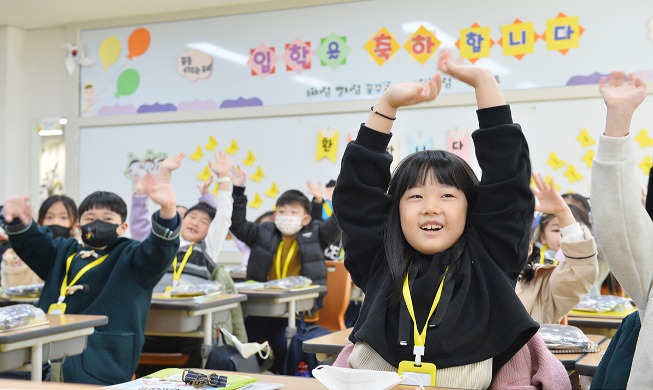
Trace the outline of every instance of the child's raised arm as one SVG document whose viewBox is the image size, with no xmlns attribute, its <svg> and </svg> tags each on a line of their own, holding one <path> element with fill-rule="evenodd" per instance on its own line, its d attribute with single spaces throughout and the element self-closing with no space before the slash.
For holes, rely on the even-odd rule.
<svg viewBox="0 0 653 390">
<path fill-rule="evenodd" d="M 441 89 L 442 83 L 441 73 L 437 73 L 426 83 L 418 83 L 414 82 L 400 83 L 393 83 L 387 88 L 372 108 L 365 125 L 370 128 L 387 134 L 391 132 L 392 125 L 399 107 L 413 105 L 434 100 L 438 95 Z"/>
<path fill-rule="evenodd" d="M 632 117 L 636 109 L 643 101 L 646 96 L 646 86 L 642 80 L 631 74 L 627 77 L 624 72 L 612 72 L 609 78 L 603 77 L 599 81 L 600 86 L 599 88 L 607 108 L 606 120 L 605 135 L 611 137 L 620 137 L 628 135 Z"/>
<path fill-rule="evenodd" d="M 554 214 L 558 220 L 561 228 L 569 226 L 577 222 L 574 217 L 568 205 L 559 193 L 554 188 L 553 179 L 548 184 L 543 180 L 540 174 L 534 173 L 533 172 L 532 177 L 535 183 L 535 188 L 530 188 L 539 202 L 536 206 L 535 210 L 545 214 Z"/>
<path fill-rule="evenodd" d="M 477 104 L 479 109 L 504 105 L 506 104 L 503 94 L 495 78 L 489 70 L 458 62 L 453 60 L 450 56 L 449 52 L 444 50 L 439 58 L 439 69 L 457 79 L 475 88 Z"/>
</svg>

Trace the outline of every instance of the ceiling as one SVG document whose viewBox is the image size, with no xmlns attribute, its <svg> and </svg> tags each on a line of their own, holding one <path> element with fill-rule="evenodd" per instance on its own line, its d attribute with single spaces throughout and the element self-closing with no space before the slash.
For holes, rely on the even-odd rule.
<svg viewBox="0 0 653 390">
<path fill-rule="evenodd" d="M 187 11 L 210 10 L 225 10 L 236 7 L 264 8 L 273 7 L 292 7 L 330 3 L 343 1 L 313 0 L 294 1 L 288 0 L 0 0 L 0 26 L 11 26 L 26 30 L 46 28 L 103 20 L 117 19 L 160 14 L 169 14 Z"/>
</svg>

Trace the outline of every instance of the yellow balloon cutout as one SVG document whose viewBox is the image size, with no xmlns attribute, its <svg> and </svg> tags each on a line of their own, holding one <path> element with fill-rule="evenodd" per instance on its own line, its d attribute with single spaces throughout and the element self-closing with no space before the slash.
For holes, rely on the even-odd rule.
<svg viewBox="0 0 653 390">
<path fill-rule="evenodd" d="M 114 36 L 109 36 L 103 40 L 100 46 L 99 51 L 99 55 L 102 65 L 103 70 L 107 69 L 117 61 L 120 56 L 122 48 L 122 45 L 118 37 Z"/>
</svg>

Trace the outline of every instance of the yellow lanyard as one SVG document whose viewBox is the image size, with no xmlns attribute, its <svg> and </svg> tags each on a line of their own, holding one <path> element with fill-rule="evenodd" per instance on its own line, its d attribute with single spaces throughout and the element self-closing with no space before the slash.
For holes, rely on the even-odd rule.
<svg viewBox="0 0 653 390">
<path fill-rule="evenodd" d="M 545 263 L 545 254 L 548 247 L 547 245 L 543 245 L 541 249 L 540 256 L 540 264 L 544 265 Z M 555 258 L 552 264 L 553 265 L 558 265 L 559 261 L 556 259 Z"/>
<path fill-rule="evenodd" d="M 333 213 L 333 211 L 329 203 L 328 202 L 324 202 L 323 207 L 324 210 L 327 216 L 327 217 L 331 217 L 331 216 Z"/>
<path fill-rule="evenodd" d="M 181 275 L 189 258 L 192 253 L 194 245 L 195 244 L 191 244 L 187 250 L 183 258 L 178 270 L 177 269 L 177 257 L 175 256 L 173 263 L 173 285 L 176 285 L 181 277 Z"/>
<path fill-rule="evenodd" d="M 421 360 L 421 356 L 423 356 L 425 351 L 425 347 L 426 334 L 430 318 L 434 312 L 439 302 L 445 279 L 448 270 L 448 266 L 438 288 L 431 308 L 421 333 L 419 332 L 416 320 L 408 281 L 409 279 L 407 274 L 404 281 L 402 290 L 403 296 L 414 326 L 414 340 L 415 344 L 414 346 L 415 364 L 420 366 Z"/>
<path fill-rule="evenodd" d="M 276 270 L 277 279 L 281 279 L 287 276 L 288 269 L 295 250 L 297 246 L 297 242 L 298 241 L 294 240 L 287 255 L 283 265 L 283 274 L 281 271 L 281 258 L 283 250 L 284 245 L 284 241 L 282 240 L 277 249 L 275 264 Z"/>
<path fill-rule="evenodd" d="M 76 283 L 86 272 L 95 267 L 99 265 L 107 258 L 109 254 L 106 254 L 98 259 L 95 260 L 86 265 L 76 274 L 72 280 L 68 284 L 68 275 L 73 258 L 77 255 L 74 253 L 68 257 L 66 264 L 66 272 L 61 286 L 59 299 L 57 304 L 61 304 L 65 299 L 68 289 Z"/>
</svg>

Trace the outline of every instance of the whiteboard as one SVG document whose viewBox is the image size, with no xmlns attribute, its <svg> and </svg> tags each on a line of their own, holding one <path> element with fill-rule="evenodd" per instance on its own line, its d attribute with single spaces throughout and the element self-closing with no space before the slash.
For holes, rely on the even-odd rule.
<svg viewBox="0 0 653 390">
<path fill-rule="evenodd" d="M 438 2 L 427 0 L 402 0 L 400 7 L 395 0 L 371 0 L 331 5 L 197 19 L 83 30 L 79 33 L 87 57 L 97 60 L 95 65 L 81 67 L 80 81 L 80 116 L 132 115 L 146 112 L 216 110 L 225 105 L 281 105 L 374 99 L 390 82 L 430 78 L 436 69 L 437 53 L 420 63 L 403 47 L 420 26 L 424 26 L 441 41 L 441 47 L 449 47 L 457 54 L 456 43 L 473 24 L 490 29 L 488 39 L 497 42 L 489 50 L 489 56 L 478 61 L 479 65 L 492 69 L 505 89 L 525 89 L 595 83 L 600 75 L 616 69 L 638 73 L 645 78 L 653 76 L 653 56 L 650 19 L 650 0 L 626 0 L 615 6 L 603 6 L 592 0 L 523 2 L 509 0 Z M 520 59 L 503 51 L 507 37 L 502 29 L 518 20 L 532 24 L 533 32 L 539 36 L 546 35 L 548 23 L 562 14 L 577 18 L 582 34 L 578 39 L 578 46 L 564 53 L 548 47 L 551 31 L 546 42 L 540 38 L 533 43 L 533 51 Z M 318 56 L 313 56 L 311 67 L 300 71 L 288 70 L 283 58 L 286 46 L 296 41 L 308 42 L 316 53 L 324 40 L 333 34 L 345 38 L 350 50 L 344 63 L 335 68 L 322 65 Z M 192 49 L 203 51 L 212 61 L 212 73 L 205 79 L 189 80 L 178 73 L 179 61 Z M 382 64 L 375 62 L 363 46 L 384 27 L 399 45 L 396 53 Z M 247 62 L 258 45 L 274 47 L 278 60 L 275 73 L 264 77 L 253 74 Z M 149 32 L 148 45 L 137 50 L 131 47 L 134 33 L 142 28 Z M 468 87 L 454 80 L 445 84 L 444 93 L 471 92 Z M 114 39 L 114 49 L 121 49 L 107 54 L 105 43 L 108 38 Z"/>
<path fill-rule="evenodd" d="M 197 177 L 213 154 L 205 148 L 210 135 L 218 142 L 215 151 L 227 149 L 235 139 L 240 149 L 231 157 L 233 162 L 240 165 L 251 176 L 260 166 L 265 175 L 259 183 L 248 178 L 246 193 L 250 199 L 257 193 L 263 201 L 257 208 L 247 207 L 247 218 L 251 220 L 273 208 L 276 198 L 264 194 L 274 181 L 281 192 L 290 189 L 297 189 L 307 194 L 306 181 L 325 183 L 337 177 L 341 158 L 349 138 L 355 138 L 359 125 L 367 119 L 368 112 L 352 113 L 178 123 L 115 126 L 109 127 L 82 128 L 80 139 L 80 199 L 94 191 L 102 189 L 116 192 L 130 205 L 132 183 L 125 175 L 130 153 L 142 157 L 148 149 L 170 155 L 183 152 L 190 156 L 199 145 L 205 154 L 198 163 L 187 156 L 180 169 L 173 174 L 172 181 L 179 205 L 192 206 L 200 195 L 196 187 L 202 181 Z M 514 120 L 522 126 L 530 147 L 533 170 L 554 178 L 561 192 L 575 192 L 590 196 L 590 167 L 584 157 L 597 151 L 599 135 L 604 131 L 605 107 L 601 98 L 557 101 L 517 103 L 511 106 Z M 474 106 L 400 109 L 393 131 L 393 139 L 398 141 L 398 157 L 402 158 L 409 153 L 409 139 L 431 137 L 434 148 L 445 148 L 448 131 L 472 131 L 478 126 Z M 642 185 L 646 185 L 653 149 L 653 100 L 649 97 L 639 109 L 633 121 L 631 131 L 644 141 L 637 149 L 638 170 Z M 319 129 L 328 129 L 339 132 L 336 163 L 326 158 L 315 160 Z M 575 167 L 578 181 L 572 181 L 565 174 L 571 164 Z M 250 166 L 242 165 L 250 150 L 257 160 Z M 550 164 L 552 152 L 565 166 L 556 167 Z M 585 129 L 587 134 L 585 145 L 577 139 Z M 473 157 L 469 163 L 479 175 L 478 165 Z"/>
</svg>

